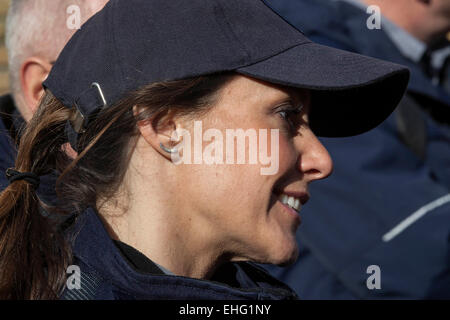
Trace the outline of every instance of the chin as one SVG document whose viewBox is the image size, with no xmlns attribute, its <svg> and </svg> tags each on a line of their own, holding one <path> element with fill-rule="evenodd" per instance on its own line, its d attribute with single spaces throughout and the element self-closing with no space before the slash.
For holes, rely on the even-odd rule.
<svg viewBox="0 0 450 320">
<path fill-rule="evenodd" d="M 297 250 L 291 255 L 288 258 L 284 259 L 277 264 L 277 265 L 281 267 L 285 267 L 294 264 L 297 260 L 299 255 L 299 251 L 297 247 Z"/>
<path fill-rule="evenodd" d="M 268 263 L 276 265 L 281 267 L 285 267 L 290 265 L 296 262 L 298 258 L 299 254 L 299 249 L 297 244 L 294 240 L 293 244 L 291 241 L 290 243 L 286 245 L 286 244 L 281 248 L 277 248 L 277 250 L 275 250 L 275 253 L 269 261 Z"/>
</svg>

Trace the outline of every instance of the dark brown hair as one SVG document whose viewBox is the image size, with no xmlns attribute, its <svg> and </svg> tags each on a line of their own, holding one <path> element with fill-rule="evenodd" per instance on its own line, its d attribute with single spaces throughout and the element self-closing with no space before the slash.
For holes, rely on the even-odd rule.
<svg viewBox="0 0 450 320">
<path fill-rule="evenodd" d="M 80 214 L 88 207 L 96 207 L 97 200 L 111 197 L 118 189 L 126 171 L 133 144 L 133 138 L 138 136 L 137 122 L 143 120 L 162 116 L 166 113 L 174 111 L 180 115 L 196 114 L 209 110 L 214 101 L 218 90 L 232 77 L 233 73 L 196 77 L 195 78 L 150 84 L 129 94 L 116 104 L 107 108 L 100 113 L 79 139 L 81 150 L 76 159 L 70 159 L 64 151 L 64 146 L 67 142 L 65 127 L 73 112 L 54 97 L 50 92 L 46 92 L 36 113 L 21 137 L 15 168 L 21 172 L 32 172 L 40 176 L 53 172 L 59 175 L 56 187 L 58 197 L 57 206 L 51 207 L 40 201 L 32 185 L 24 181 L 17 181 L 13 183 L 0 194 L 0 299 L 57 299 L 60 295 L 66 279 L 66 269 L 72 260 L 70 244 L 61 230 L 59 220 L 54 215 Z M 137 116 L 133 114 L 133 106 L 143 107 L 144 111 Z"/>
</svg>

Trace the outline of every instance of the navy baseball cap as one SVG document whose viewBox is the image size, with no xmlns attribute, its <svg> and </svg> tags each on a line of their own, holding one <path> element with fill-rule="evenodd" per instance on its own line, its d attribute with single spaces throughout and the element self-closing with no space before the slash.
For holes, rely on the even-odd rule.
<svg viewBox="0 0 450 320">
<path fill-rule="evenodd" d="M 312 90 L 312 107 L 310 113 L 310 126 L 317 135 L 331 137 L 351 136 L 365 132 L 377 126 L 390 115 L 403 96 L 409 79 L 409 71 L 403 66 L 316 44 L 311 41 L 272 10 L 267 4 L 259 0 L 111 0 L 103 9 L 82 26 L 65 47 L 44 84 L 66 107 L 78 109 L 79 118 L 78 125 L 71 122 L 69 136 L 87 125 L 90 118 L 100 110 L 116 103 L 129 92 L 151 83 L 182 79 L 221 72 L 232 71 L 271 83 Z"/>
</svg>

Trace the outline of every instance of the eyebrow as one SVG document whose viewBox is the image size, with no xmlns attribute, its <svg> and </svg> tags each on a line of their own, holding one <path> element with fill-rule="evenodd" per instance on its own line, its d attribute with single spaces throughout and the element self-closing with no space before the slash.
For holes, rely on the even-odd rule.
<svg viewBox="0 0 450 320">
<path fill-rule="evenodd" d="M 305 101 L 302 101 L 301 96 L 301 95 L 299 92 L 299 90 L 303 90 L 304 89 L 296 88 L 290 88 L 285 92 L 287 96 L 285 99 L 286 101 L 289 100 L 295 102 L 295 104 L 301 103 L 305 105 L 306 108 L 306 104 Z"/>
<path fill-rule="evenodd" d="M 312 99 L 311 94 L 311 90 L 306 89 L 302 88 L 298 88 L 288 87 L 285 92 L 288 96 L 287 100 L 286 101 L 290 100 L 294 102 L 295 105 L 302 105 L 304 111 L 303 112 L 309 113 L 311 109 Z M 308 91 L 309 95 L 309 100 L 308 98 L 305 102 L 305 99 L 301 99 L 302 95 L 300 94 L 300 90 L 303 90 Z"/>
</svg>

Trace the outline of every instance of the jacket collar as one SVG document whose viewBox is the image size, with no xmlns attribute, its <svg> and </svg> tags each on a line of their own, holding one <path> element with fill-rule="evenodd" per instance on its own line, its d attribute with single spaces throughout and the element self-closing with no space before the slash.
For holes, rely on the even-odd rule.
<svg viewBox="0 0 450 320">
<path fill-rule="evenodd" d="M 195 279 L 158 273 L 143 273 L 136 270 L 125 258 L 108 234 L 96 211 L 89 207 L 78 219 L 73 230 L 73 253 L 75 259 L 95 270 L 104 279 L 112 284 L 117 289 L 139 299 L 233 299 L 296 299 L 296 294 L 290 288 L 272 277 L 260 267 L 250 263 L 229 263 L 220 268 L 211 281 Z"/>
</svg>

